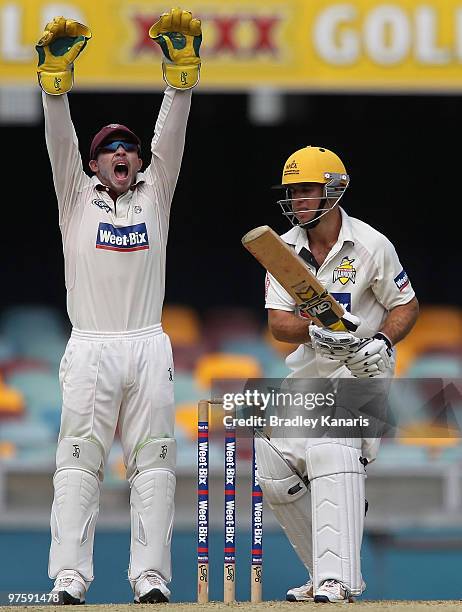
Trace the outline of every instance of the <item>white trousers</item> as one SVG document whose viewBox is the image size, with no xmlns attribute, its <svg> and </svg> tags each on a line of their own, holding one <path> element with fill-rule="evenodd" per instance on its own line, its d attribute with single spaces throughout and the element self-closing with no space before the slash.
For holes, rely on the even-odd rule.
<svg viewBox="0 0 462 612">
<path fill-rule="evenodd" d="M 121 440 L 128 479 L 132 479 L 136 469 L 135 456 L 137 448 L 148 439 L 162 436 L 173 437 L 174 427 L 173 359 L 170 341 L 160 325 L 120 334 L 85 332 L 74 329 L 61 363 L 60 375 L 63 397 L 61 424 L 59 439 L 70 436 L 91 439 L 99 443 L 106 459 L 112 444 L 117 426 Z M 102 481 L 104 465 L 102 465 L 100 478 Z"/>
<path fill-rule="evenodd" d="M 94 523 L 98 512 L 99 482 L 103 480 L 105 463 L 117 428 L 120 436 L 128 479 L 132 484 L 139 472 L 137 468 L 137 451 L 152 439 L 173 439 L 174 425 L 173 361 L 170 341 L 160 325 L 124 333 L 88 332 L 74 329 L 61 362 L 60 373 L 63 400 L 57 459 L 57 470 L 54 481 L 55 491 L 52 514 L 52 543 L 50 553 L 49 575 L 53 578 L 63 569 L 74 569 L 82 572 L 86 581 L 90 583 L 93 577 L 92 555 Z M 84 465 L 82 471 L 75 465 L 89 440 L 93 443 L 89 454 L 94 455 L 94 449 L 100 449 L 100 459 Z M 83 509 L 79 524 L 67 530 L 66 523 L 78 522 L 74 515 L 78 512 L 78 498 Z M 168 480 L 169 498 L 174 487 L 174 474 Z M 77 453 L 66 455 L 69 440 L 71 449 L 77 447 Z M 169 556 L 170 535 L 164 534 Z M 170 512 L 173 521 L 173 496 Z M 162 570 L 162 568 L 148 567 L 144 569 Z M 73 499 L 74 512 L 69 508 Z"/>
</svg>

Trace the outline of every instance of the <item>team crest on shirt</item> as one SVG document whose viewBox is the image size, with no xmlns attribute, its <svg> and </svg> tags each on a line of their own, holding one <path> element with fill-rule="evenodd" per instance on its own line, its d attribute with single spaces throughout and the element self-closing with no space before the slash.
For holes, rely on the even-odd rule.
<svg viewBox="0 0 462 612">
<path fill-rule="evenodd" d="M 356 270 L 352 264 L 356 260 L 345 257 L 341 260 L 341 264 L 334 269 L 333 274 L 333 282 L 340 281 L 341 285 L 346 285 L 350 280 L 354 285 L 356 276 Z"/>
<path fill-rule="evenodd" d="M 95 248 L 100 249 L 124 252 L 130 252 L 149 249 L 149 242 L 147 230 L 145 223 L 124 227 L 114 227 L 112 224 L 100 222 L 97 232 Z"/>
</svg>

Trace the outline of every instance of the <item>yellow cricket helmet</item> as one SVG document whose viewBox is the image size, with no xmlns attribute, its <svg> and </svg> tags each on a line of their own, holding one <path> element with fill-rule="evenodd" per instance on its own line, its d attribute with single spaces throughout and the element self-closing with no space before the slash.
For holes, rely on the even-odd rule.
<svg viewBox="0 0 462 612">
<path fill-rule="evenodd" d="M 325 184 L 331 181 L 333 175 L 344 175 L 344 180 L 346 184 L 348 180 L 347 172 L 344 165 L 338 156 L 330 150 L 324 148 L 312 146 L 308 146 L 294 152 L 288 159 L 285 164 L 282 177 L 282 185 L 284 186 L 299 183 L 318 183 Z"/>
<path fill-rule="evenodd" d="M 343 163 L 337 155 L 328 149 L 320 147 L 308 146 L 294 152 L 286 161 L 283 171 L 281 187 L 286 189 L 286 198 L 278 201 L 284 216 L 295 226 L 299 225 L 308 229 L 314 228 L 322 217 L 330 212 L 338 204 L 349 184 L 349 177 Z M 291 186 L 304 183 L 317 183 L 323 185 L 323 195 L 319 197 L 306 197 L 293 199 Z M 306 202 L 319 199 L 320 203 L 313 218 L 309 222 L 301 223 L 299 219 L 299 213 L 308 211 L 298 210 L 297 214 L 294 210 L 294 202 Z"/>
</svg>

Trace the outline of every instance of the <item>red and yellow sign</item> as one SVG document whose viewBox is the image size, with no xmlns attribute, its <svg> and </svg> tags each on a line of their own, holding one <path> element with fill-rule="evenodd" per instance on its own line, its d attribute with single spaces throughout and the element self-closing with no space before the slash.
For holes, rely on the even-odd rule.
<svg viewBox="0 0 462 612">
<path fill-rule="evenodd" d="M 183 5 L 202 18 L 204 29 L 202 87 L 208 89 L 250 89 L 265 86 L 293 90 L 360 90 L 453 91 L 462 90 L 462 0 L 343 0 L 260 0 L 189 0 Z M 147 35 L 149 27 L 171 4 L 141 0 L 67 0 L 63 2 L 40 0 L 0 0 L 0 83 L 34 82 L 36 56 L 34 45 L 45 23 L 59 12 L 78 19 L 91 27 L 93 36 L 76 69 L 76 86 L 88 88 L 162 88 L 159 52 Z"/>
</svg>

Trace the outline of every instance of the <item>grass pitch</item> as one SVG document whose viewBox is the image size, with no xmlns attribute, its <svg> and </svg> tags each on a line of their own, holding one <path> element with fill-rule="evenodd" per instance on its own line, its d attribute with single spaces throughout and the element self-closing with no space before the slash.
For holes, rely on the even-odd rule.
<svg viewBox="0 0 462 612">
<path fill-rule="evenodd" d="M 333 608 L 323 608 L 323 604 L 316 604 L 309 602 L 300 603 L 290 602 L 267 601 L 259 604 L 252 604 L 248 602 L 240 602 L 233 604 L 225 604 L 221 602 L 213 602 L 203 605 L 195 603 L 184 603 L 156 604 L 154 608 L 149 604 L 140 605 L 130 604 L 97 604 L 85 606 L 79 606 L 78 612 L 141 612 L 145 610 L 163 612 L 198 612 L 204 610 L 208 612 L 221 612 L 235 610 L 239 612 L 263 612 L 267 610 L 274 612 L 299 612 L 310 609 L 319 612 L 330 610 Z M 432 600 L 430 601 L 364 601 L 351 604 L 360 612 L 372 612 L 376 610 L 380 612 L 435 612 L 439 609 L 443 612 L 461 612 L 461 601 L 442 601 Z M 50 606 L 0 606 L 0 612 L 12 612 L 12 608 L 41 612 L 50 612 Z"/>
</svg>

